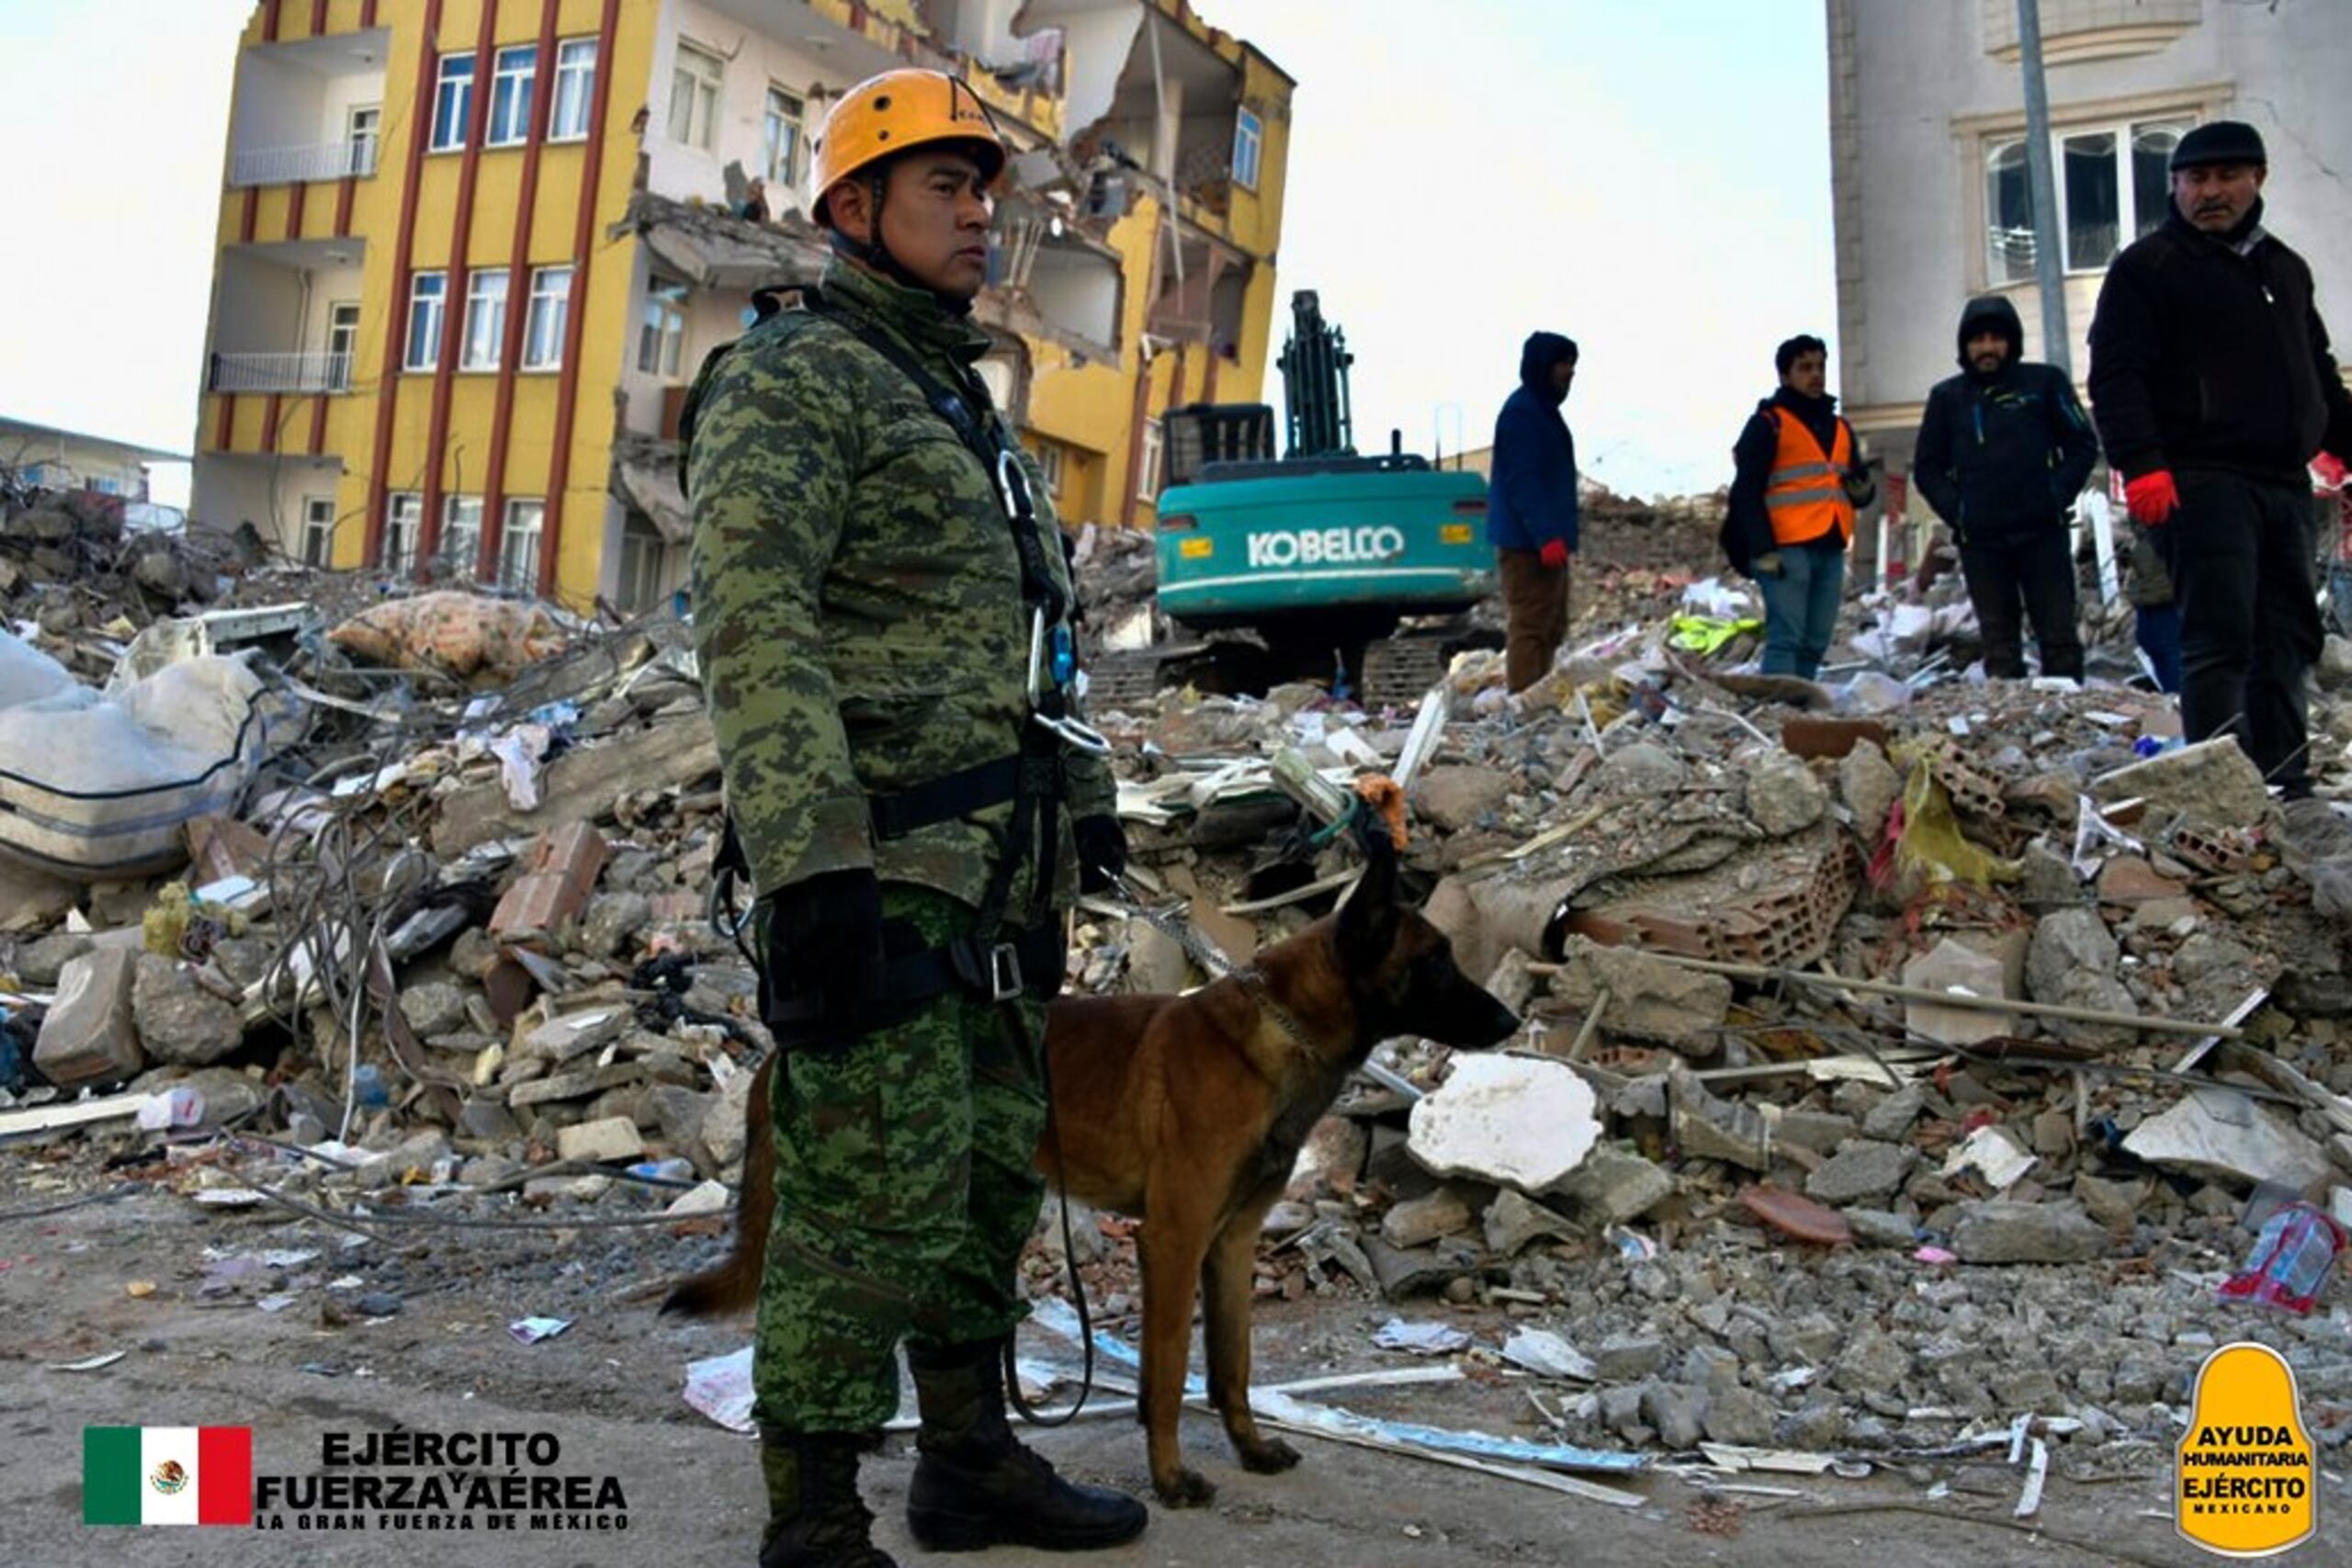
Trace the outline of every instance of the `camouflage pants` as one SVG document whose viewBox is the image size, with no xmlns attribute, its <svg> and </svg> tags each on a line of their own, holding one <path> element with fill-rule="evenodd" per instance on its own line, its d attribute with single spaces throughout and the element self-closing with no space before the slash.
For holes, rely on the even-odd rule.
<svg viewBox="0 0 2352 1568">
<path fill-rule="evenodd" d="M 756 1420 L 785 1432 L 861 1432 L 877 1430 L 898 1409 L 897 1345 L 904 1338 L 936 1347 L 1009 1334 L 1025 1313 L 1013 1286 L 1018 1257 L 1040 1210 L 1044 1182 L 1032 1165 L 1047 1111 L 1042 1076 L 1044 1004 L 1029 999 L 997 1006 L 959 988 L 940 995 L 909 1022 L 868 1035 L 837 1056 L 800 1049 L 784 1058 L 771 1081 L 776 1204 L 758 1304 L 753 1374 Z M 885 918 L 911 920 L 932 944 L 967 931 L 971 911 L 943 894 L 894 884 L 884 887 Z"/>
</svg>

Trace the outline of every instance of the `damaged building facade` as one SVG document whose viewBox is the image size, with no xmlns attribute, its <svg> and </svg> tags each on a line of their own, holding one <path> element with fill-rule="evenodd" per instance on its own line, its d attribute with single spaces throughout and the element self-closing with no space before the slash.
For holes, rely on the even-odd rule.
<svg viewBox="0 0 2352 1568">
<path fill-rule="evenodd" d="M 2004 0 L 1920 6 L 1894 0 L 1826 0 L 1840 392 L 1857 434 L 1894 475 L 1907 472 L 1928 389 L 1954 371 L 1954 328 L 1965 299 L 1989 292 L 2007 295 L 2024 323 L 2026 357 L 2047 360 L 2036 267 L 2016 4 Z M 2086 334 L 2107 265 L 2120 250 L 2162 222 L 2169 200 L 2167 162 L 2179 138 L 2198 124 L 2225 118 L 2253 120 L 2266 135 L 2271 160 L 2266 197 L 2279 231 L 2312 265 L 2322 311 L 2340 322 L 2352 305 L 2352 202 L 2330 150 L 2352 142 L 2352 106 L 2333 86 L 2352 71 L 2352 39 L 2331 6 L 2238 5 L 2226 0 L 2045 0 L 2040 6 L 2055 182 L 2071 367 L 2079 388 L 2088 378 Z"/>
<path fill-rule="evenodd" d="M 684 580 L 687 517 L 677 478 L 677 419 L 701 357 L 741 333 L 753 288 L 815 278 L 829 253 L 808 213 L 811 141 L 832 99 L 868 74 L 910 63 L 960 73 L 988 100 L 1015 153 L 999 193 L 989 281 L 976 313 L 998 341 L 982 371 L 1043 466 L 1069 522 L 1148 525 L 1159 479 L 1160 414 L 1190 401 L 1255 399 L 1268 361 L 1293 83 L 1273 62 L 1171 0 L 257 0 L 238 54 L 195 467 L 194 520 L 224 530 L 247 524 L 296 559 L 637 609 L 658 604 Z M 767 216 L 744 216 L 756 180 Z"/>
</svg>

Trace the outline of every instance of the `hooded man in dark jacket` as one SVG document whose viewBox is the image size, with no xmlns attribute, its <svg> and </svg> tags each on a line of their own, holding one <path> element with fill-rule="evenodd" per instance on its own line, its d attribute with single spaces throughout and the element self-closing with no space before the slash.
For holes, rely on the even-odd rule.
<svg viewBox="0 0 2352 1568">
<path fill-rule="evenodd" d="M 2165 223 L 2121 252 L 2107 272 L 2089 333 L 2091 402 L 2109 460 L 2123 476 L 2131 517 L 2154 532 L 2181 609 L 2183 731 L 2191 743 L 2228 731 L 2289 799 L 2309 795 L 2305 681 L 2324 641 L 2315 602 L 2308 461 L 2319 451 L 2352 458 L 2352 396 L 2337 375 L 2306 262 L 2261 227 L 2267 153 L 2258 131 L 2242 122 L 2212 121 L 2183 136 L 2170 161 L 2173 203 Z"/>
<path fill-rule="evenodd" d="M 1834 635 L 1857 511 L 1875 496 L 1875 485 L 1861 461 L 1858 438 L 1826 389 L 1826 353 L 1823 339 L 1801 333 L 1778 344 L 1774 360 L 1781 385 L 1746 423 L 1734 446 L 1736 471 L 1720 542 L 1735 570 L 1756 580 L 1766 604 L 1766 644 L 1761 671 L 1814 679 Z"/>
<path fill-rule="evenodd" d="M 1956 336 L 1962 374 L 1937 384 L 1928 400 L 1915 450 L 1913 477 L 1917 488 L 1951 529 L 1984 639 L 1986 673 L 1996 678 L 2023 678 L 2020 604 L 2032 622 L 2043 674 L 2081 680 L 2085 659 L 2076 624 L 2074 574 L 2066 515 L 2098 457 L 2092 427 L 2065 377 L 2052 366 L 2022 362 L 2022 323 L 2007 298 L 1996 295 L 1972 299 L 1963 310 Z"/>
<path fill-rule="evenodd" d="M 1579 529 L 1574 441 L 1561 411 L 1577 369 L 1577 349 L 1573 341 L 1555 333 L 1531 333 L 1523 347 L 1519 387 L 1509 396 L 1498 418 L 1492 451 L 1487 535 L 1496 550 L 1507 623 L 1506 671 L 1508 691 L 1519 693 L 1548 672 L 1568 626 L 1569 558 L 1576 549 Z"/>
</svg>

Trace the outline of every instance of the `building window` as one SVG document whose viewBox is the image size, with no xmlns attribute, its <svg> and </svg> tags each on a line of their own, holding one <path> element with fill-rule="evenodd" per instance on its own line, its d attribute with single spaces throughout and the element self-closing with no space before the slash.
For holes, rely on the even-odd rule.
<svg viewBox="0 0 2352 1568">
<path fill-rule="evenodd" d="M 511 500 L 506 503 L 500 542 L 498 578 L 499 587 L 509 592 L 528 592 L 537 589 L 539 573 L 540 546 L 545 506 L 542 500 Z"/>
<path fill-rule="evenodd" d="M 2191 123 L 2181 118 L 2062 130 L 2053 134 L 2053 163 L 2059 191 L 2063 268 L 2071 273 L 2095 273 L 2104 269 L 2124 245 L 2161 225 L 2169 208 L 2169 155 Z M 2026 142 L 2011 136 L 1987 144 L 1985 159 L 1988 279 L 1994 284 L 2033 280 L 2036 254 Z"/>
<path fill-rule="evenodd" d="M 716 53 L 682 39 L 677 46 L 668 112 L 667 135 L 673 143 L 710 150 L 713 146 L 719 93 L 725 62 Z"/>
<path fill-rule="evenodd" d="M 564 266 L 537 268 L 532 277 L 526 327 L 523 368 L 526 370 L 550 370 L 560 367 L 573 267 Z"/>
<path fill-rule="evenodd" d="M 360 319 L 360 305 L 354 300 L 330 304 L 326 353 L 325 380 L 329 390 L 347 391 L 351 385 Z"/>
<path fill-rule="evenodd" d="M 443 333 L 447 279 L 445 271 L 416 272 L 413 279 L 404 367 L 413 372 L 435 369 Z"/>
<path fill-rule="evenodd" d="M 323 569 L 332 565 L 333 540 L 335 525 L 335 504 L 334 499 L 314 497 L 305 499 L 303 525 L 300 547 L 301 563 L 307 567 Z"/>
<path fill-rule="evenodd" d="M 1137 468 L 1136 498 L 1148 502 L 1155 501 L 1159 491 L 1163 439 L 1162 423 L 1158 420 L 1148 420 L 1144 427 Z"/>
<path fill-rule="evenodd" d="M 455 581 L 471 581 L 475 576 L 481 544 L 483 502 L 481 496 L 452 496 L 446 498 L 444 524 L 438 545 L 438 558 L 445 578 Z"/>
<path fill-rule="evenodd" d="M 409 576 L 415 568 L 422 505 L 422 497 L 414 492 L 400 492 L 389 496 L 382 551 L 382 570 L 401 577 Z"/>
<path fill-rule="evenodd" d="M 536 48 L 528 45 L 501 49 L 496 54 L 486 145 L 493 147 L 520 144 L 528 140 L 536 72 Z"/>
<path fill-rule="evenodd" d="M 625 522 L 619 559 L 616 604 L 626 612 L 641 613 L 654 610 L 682 577 L 683 551 L 668 545 L 650 523 L 633 512 Z"/>
<path fill-rule="evenodd" d="M 800 97 L 771 85 L 766 93 L 763 124 L 763 177 L 773 197 L 795 184 L 805 115 L 805 101 Z"/>
<path fill-rule="evenodd" d="M 656 278 L 650 283 L 640 329 L 636 367 L 642 373 L 673 378 L 680 374 L 685 320 L 686 286 Z"/>
<path fill-rule="evenodd" d="M 439 62 L 435 100 L 435 109 L 429 146 L 435 152 L 456 150 L 464 145 L 470 113 L 475 60 L 471 53 L 444 55 Z"/>
<path fill-rule="evenodd" d="M 1238 110 L 1232 159 L 1232 177 L 1237 186 L 1254 190 L 1259 186 L 1263 136 L 1261 122 L 1258 115 L 1245 107 Z"/>
<path fill-rule="evenodd" d="M 589 133 L 595 66 L 595 42 L 592 38 L 561 41 L 558 51 L 554 99 L 548 135 L 550 141 L 583 140 Z"/>
<path fill-rule="evenodd" d="M 1035 446 L 1035 453 L 1046 492 L 1058 508 L 1061 500 L 1064 470 L 1064 452 L 1059 444 L 1040 441 Z"/>
<path fill-rule="evenodd" d="M 375 174 L 378 158 L 381 117 L 380 106 L 355 106 L 347 112 L 345 175 L 354 177 L 366 177 Z"/>
<path fill-rule="evenodd" d="M 505 268 L 487 268 L 474 270 L 469 278 L 460 369 L 468 370 L 496 370 L 500 366 L 506 312 L 508 274 Z"/>
</svg>

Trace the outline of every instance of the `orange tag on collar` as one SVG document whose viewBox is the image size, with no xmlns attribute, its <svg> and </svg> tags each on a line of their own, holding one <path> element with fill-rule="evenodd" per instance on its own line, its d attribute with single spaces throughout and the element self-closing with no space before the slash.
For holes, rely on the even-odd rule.
<svg viewBox="0 0 2352 1568">
<path fill-rule="evenodd" d="M 2279 1353 L 2262 1344 L 2244 1342 L 2222 1347 L 2206 1359 L 2198 1375 L 2188 1427 L 2177 1447 L 2174 1492 L 2177 1532 L 2193 1544 L 2221 1555 L 2255 1558 L 2286 1551 L 2315 1534 L 2318 1472 L 2312 1443 L 2301 1419 L 2299 1394 L 2292 1369 Z"/>
<path fill-rule="evenodd" d="M 1387 826 L 1393 847 L 1401 852 L 1408 843 L 1405 812 L 1405 795 L 1401 786 L 1392 778 L 1384 774 L 1366 774 L 1354 780 L 1355 791 Z"/>
</svg>

